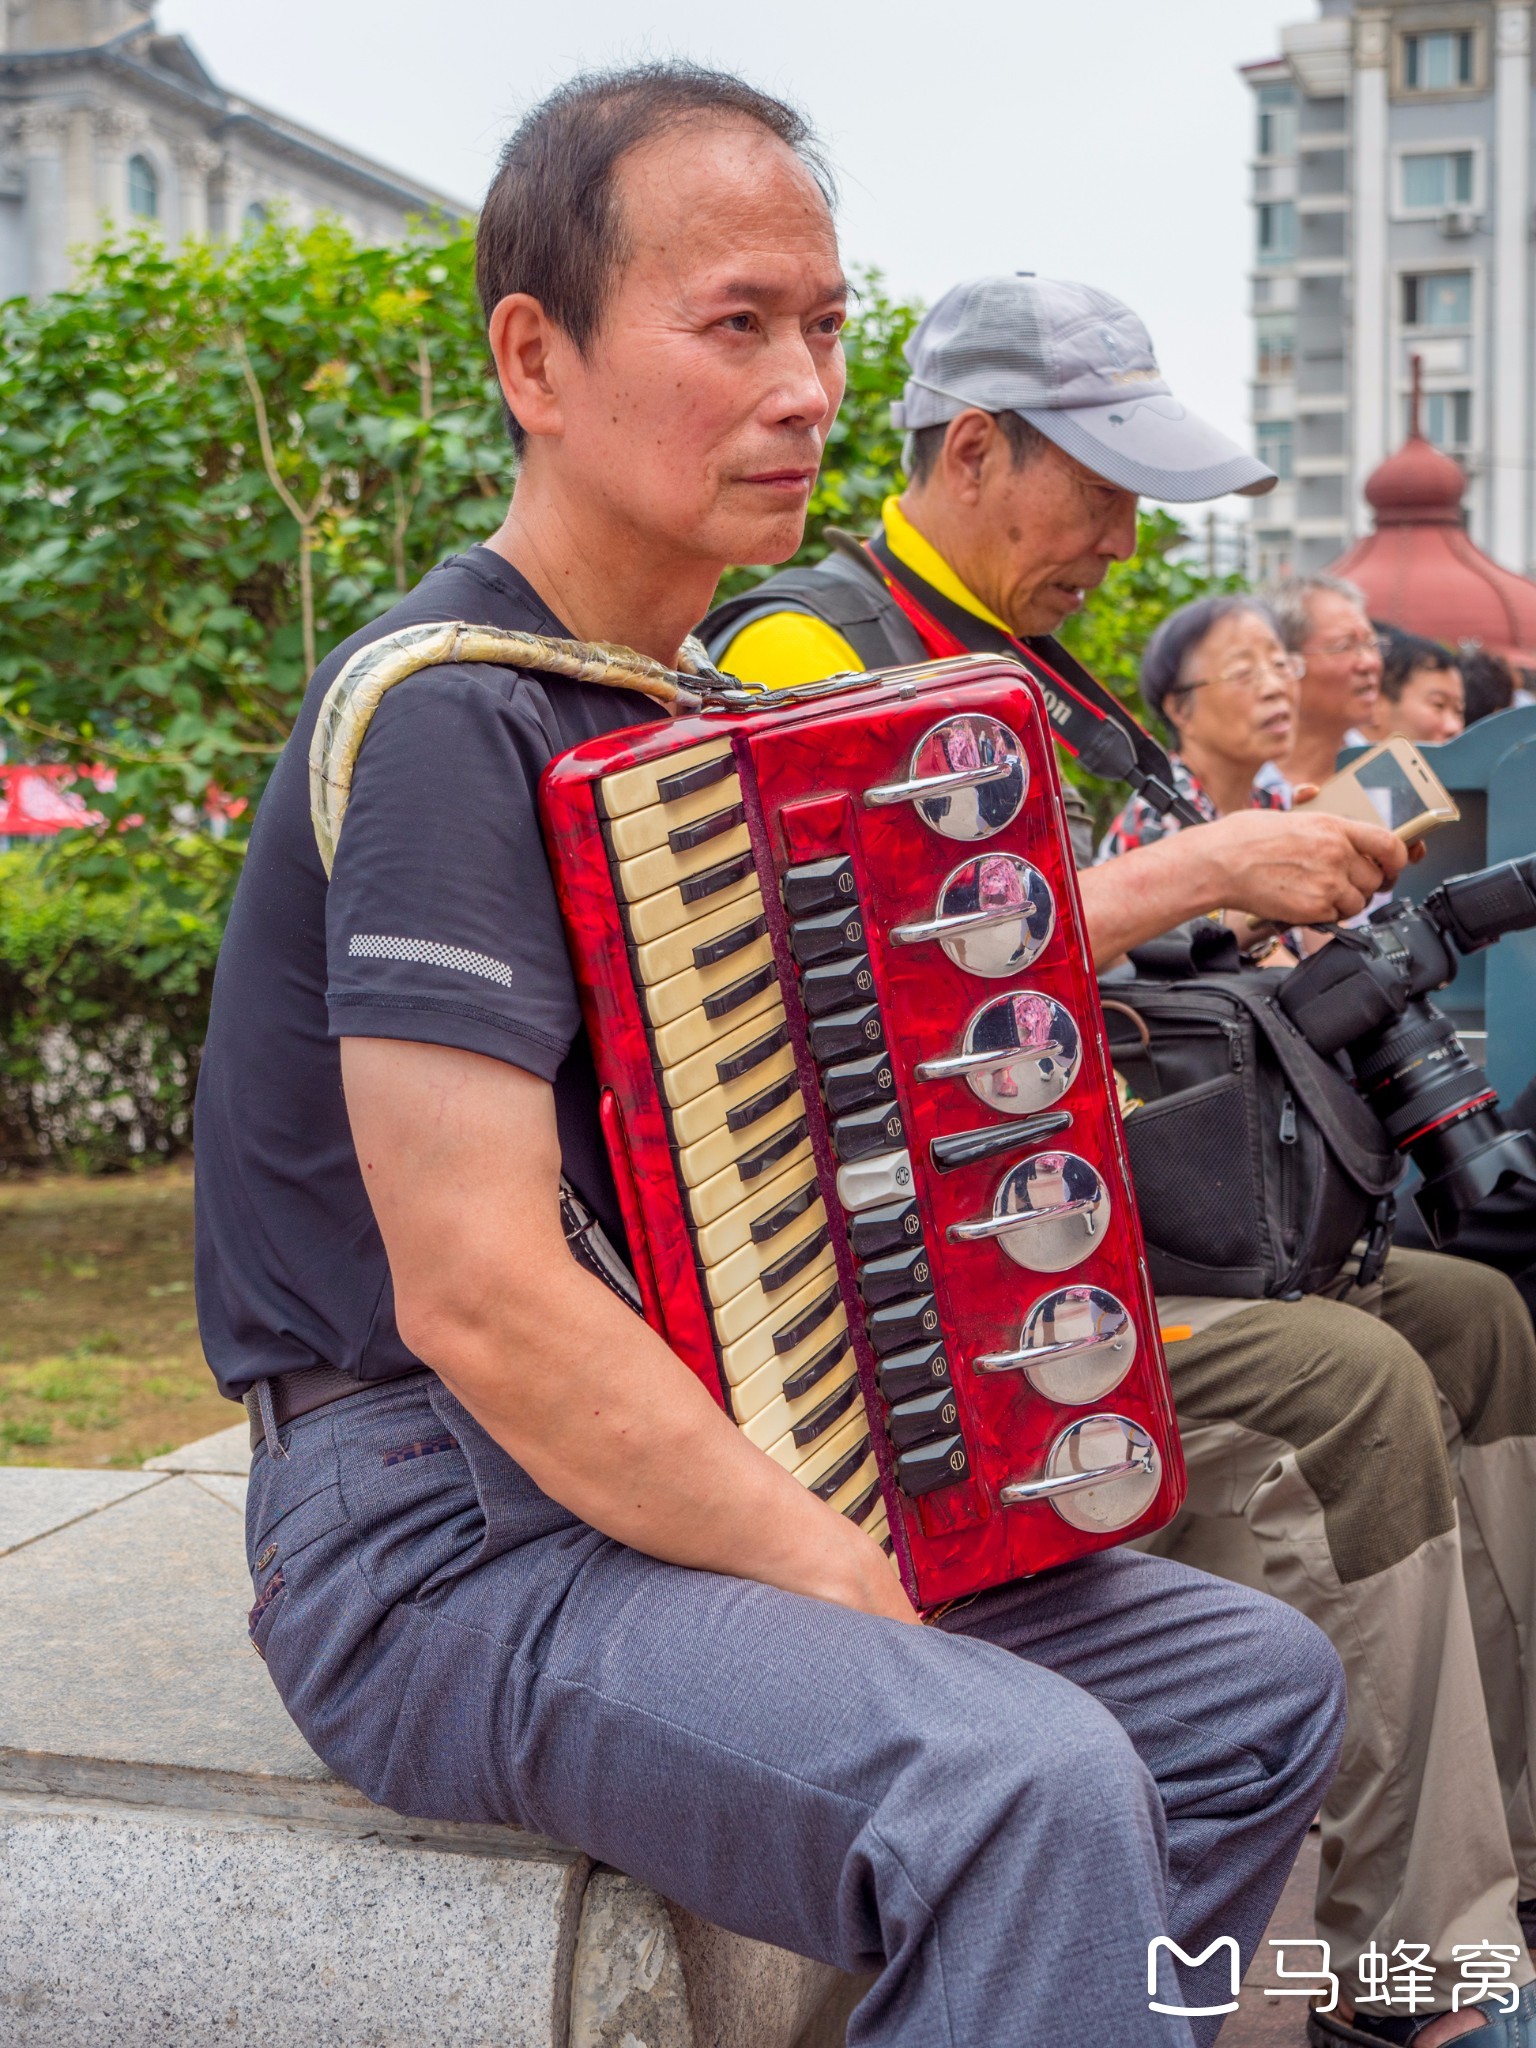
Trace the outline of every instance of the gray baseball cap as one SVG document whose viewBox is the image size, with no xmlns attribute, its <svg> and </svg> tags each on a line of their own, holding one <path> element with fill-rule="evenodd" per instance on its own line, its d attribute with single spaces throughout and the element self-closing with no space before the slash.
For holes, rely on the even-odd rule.
<svg viewBox="0 0 1536 2048">
<path fill-rule="evenodd" d="M 1161 375 L 1145 325 L 1123 301 L 1086 285 L 1021 272 L 972 280 L 954 287 L 927 313 L 905 345 L 911 373 L 902 399 L 893 406 L 893 424 L 906 432 L 949 421 L 965 410 L 1014 411 L 1087 468 L 1122 489 L 1169 502 L 1196 502 L 1228 494 L 1263 495 L 1279 481 L 1272 470 L 1178 401 Z"/>
</svg>

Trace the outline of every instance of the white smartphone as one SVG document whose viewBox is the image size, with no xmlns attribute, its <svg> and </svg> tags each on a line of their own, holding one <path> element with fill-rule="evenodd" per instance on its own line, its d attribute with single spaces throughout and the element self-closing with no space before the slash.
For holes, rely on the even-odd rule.
<svg viewBox="0 0 1536 2048">
<path fill-rule="evenodd" d="M 1404 738 L 1395 737 L 1361 755 L 1322 786 L 1314 797 L 1296 809 L 1313 809 L 1366 822 L 1380 823 L 1410 844 L 1443 825 L 1458 821 L 1459 809 L 1416 747 Z"/>
</svg>

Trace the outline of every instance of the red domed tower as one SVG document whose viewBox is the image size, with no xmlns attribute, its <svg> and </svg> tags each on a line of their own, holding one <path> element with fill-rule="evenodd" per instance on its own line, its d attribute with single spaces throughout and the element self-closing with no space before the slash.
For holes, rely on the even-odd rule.
<svg viewBox="0 0 1536 2048">
<path fill-rule="evenodd" d="M 1330 566 L 1330 573 L 1352 580 L 1364 591 L 1371 617 L 1451 646 L 1472 640 L 1524 669 L 1536 668 L 1536 583 L 1501 567 L 1468 538 L 1462 502 L 1467 480 L 1458 464 L 1423 438 L 1419 428 L 1419 366 L 1416 358 L 1411 431 L 1406 444 L 1373 472 L 1364 489 L 1375 516 L 1375 531 Z"/>
</svg>

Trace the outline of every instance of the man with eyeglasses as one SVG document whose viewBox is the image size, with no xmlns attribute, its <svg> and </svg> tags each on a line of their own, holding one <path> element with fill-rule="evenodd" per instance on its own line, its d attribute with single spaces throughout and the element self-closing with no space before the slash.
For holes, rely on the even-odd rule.
<svg viewBox="0 0 1536 2048">
<path fill-rule="evenodd" d="M 1324 783 L 1335 771 L 1339 749 L 1360 740 L 1379 699 L 1383 666 L 1381 642 L 1368 616 L 1362 591 L 1342 578 L 1319 576 L 1285 582 L 1268 595 L 1284 645 L 1301 663 L 1295 738 L 1290 751 L 1277 767 L 1290 786 Z"/>
<path fill-rule="evenodd" d="M 1536 1342 L 1519 1296 L 1499 1273 L 1427 1254 L 1393 1254 L 1374 1289 L 1284 1301 L 1180 1297 L 1160 1302 L 1164 1324 L 1191 1330 L 1168 1354 L 1204 1554 L 1194 1561 L 1277 1594 L 1324 1626 L 1344 1659 L 1351 1703 L 1341 1773 L 1325 1805 L 1317 1924 L 1342 1983 L 1336 2010 L 1308 2016 L 1314 2044 L 1390 2042 L 1429 2048 L 1479 2028 L 1487 2048 L 1531 2048 L 1536 2009 L 1519 1908 L 1527 1902 L 1536 1932 L 1536 1830 L 1524 1760 L 1536 1752 L 1536 1668 L 1528 1678 L 1523 1645 L 1536 1644 Z M 1018 275 L 978 280 L 944 295 L 907 344 L 912 374 L 895 423 L 907 430 L 908 483 L 864 549 L 848 541 L 815 567 L 782 572 L 713 612 L 704 633 L 722 668 L 776 687 L 1053 632 L 1134 543 L 1138 493 L 1177 503 L 1271 487 L 1269 471 L 1185 410 L 1161 379 L 1144 326 L 1124 304 L 1086 286 Z M 1188 919 L 1223 909 L 1241 932 L 1253 916 L 1299 925 L 1355 914 L 1402 870 L 1404 850 L 1387 832 L 1313 836 L 1322 818 L 1246 806 L 1084 868 L 1078 879 L 1099 966 Z M 1316 582 L 1281 610 L 1287 651 L 1306 660 L 1316 707 L 1296 779 L 1325 780 L 1344 735 L 1375 698 L 1381 665 L 1370 624 L 1350 587 Z M 1499 1948 L 1519 2010 L 1454 2005 L 1458 1948 Z M 1400 1944 L 1424 1949 L 1434 1986 L 1416 2011 L 1370 1999 L 1374 1954 L 1401 1970 Z"/>
</svg>

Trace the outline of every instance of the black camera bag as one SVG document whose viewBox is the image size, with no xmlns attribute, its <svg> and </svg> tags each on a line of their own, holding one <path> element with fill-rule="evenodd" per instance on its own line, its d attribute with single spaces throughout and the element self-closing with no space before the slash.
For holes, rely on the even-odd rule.
<svg viewBox="0 0 1536 2048">
<path fill-rule="evenodd" d="M 1393 1189 L 1402 1172 L 1400 1159 L 1344 1070 L 1311 1048 L 1274 1000 L 1280 973 L 1261 969 L 1195 974 L 1183 973 L 1101 983 L 1114 1064 L 1141 1105 L 1125 1116 L 1125 1135 L 1153 1284 L 1157 1291 L 1248 1298 L 1292 1296 L 1321 1289 L 1339 1275 L 1359 1238 L 1369 1239 L 1360 1279 L 1372 1279 L 1390 1243 Z M 1138 960 L 1167 967 L 1177 954 L 1141 950 Z"/>
</svg>

